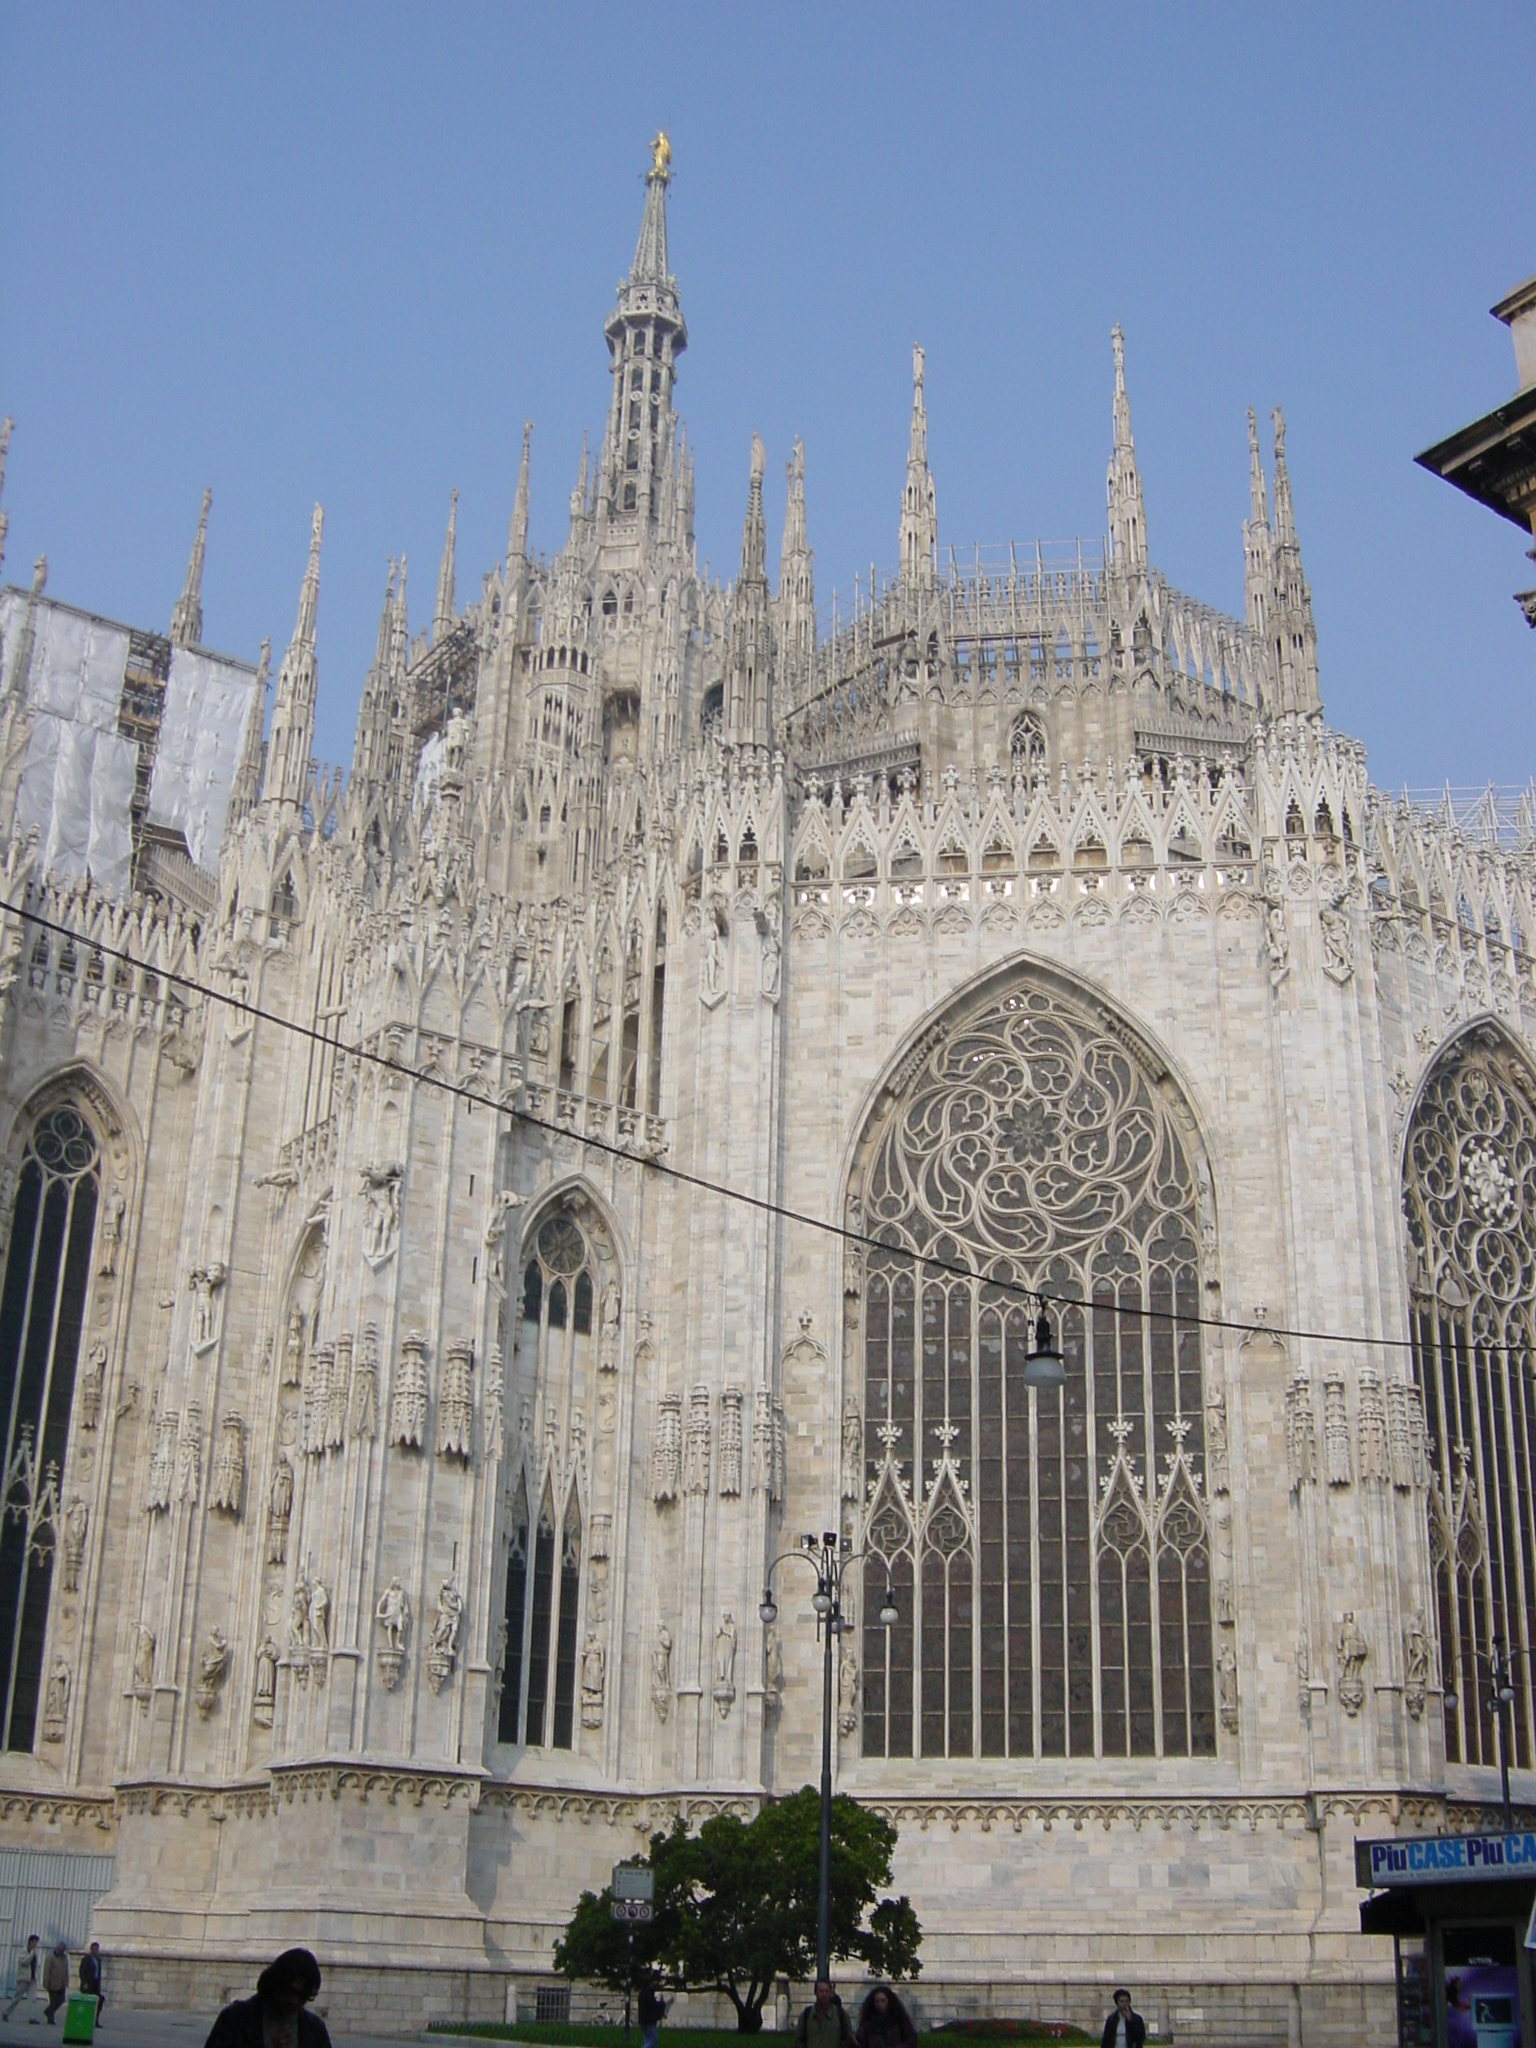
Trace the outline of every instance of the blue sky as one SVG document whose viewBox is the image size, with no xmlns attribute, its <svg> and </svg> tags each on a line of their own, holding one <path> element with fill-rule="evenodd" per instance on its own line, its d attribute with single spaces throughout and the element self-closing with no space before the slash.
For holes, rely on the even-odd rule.
<svg viewBox="0 0 1536 2048">
<path fill-rule="evenodd" d="M 803 436 L 819 603 L 895 553 L 913 341 L 925 343 L 931 452 L 943 544 L 1099 536 L 1110 431 L 1110 325 L 1121 322 L 1153 560 L 1180 589 L 1240 611 L 1247 407 L 1282 406 L 1330 722 L 1363 738 L 1385 786 L 1523 782 L 1536 768 L 1536 644 L 1509 595 L 1536 580 L 1516 531 L 1412 466 L 1413 453 L 1511 394 L 1513 350 L 1485 309 L 1536 267 L 1536 13 L 1527 6 L 1125 8 L 193 8 L 6 6 L 0 14 L 0 408 L 17 419 L 6 484 L 8 581 L 46 550 L 53 594 L 146 626 L 169 620 L 204 483 L 214 488 L 204 608 L 209 643 L 244 656 L 291 633 L 312 501 L 325 503 L 317 752 L 345 764 L 390 555 L 409 552 L 413 625 L 428 619 L 450 487 L 460 488 L 460 600 L 503 551 L 523 418 L 534 419 L 533 544 L 558 548 L 584 427 L 600 432 L 607 384 L 601 324 L 634 246 L 649 135 L 672 134 L 671 255 L 691 333 L 678 396 L 697 455 L 699 554 L 734 572 L 753 430 L 767 442 L 773 560 L 791 438 Z"/>
</svg>

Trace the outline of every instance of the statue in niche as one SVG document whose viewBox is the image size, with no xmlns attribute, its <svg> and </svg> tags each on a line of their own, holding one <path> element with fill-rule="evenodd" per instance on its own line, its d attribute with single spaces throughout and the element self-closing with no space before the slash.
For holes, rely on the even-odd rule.
<svg viewBox="0 0 1536 2048">
<path fill-rule="evenodd" d="M 230 1659 L 230 1644 L 220 1628 L 216 1624 L 210 1631 L 208 1641 L 199 1659 L 199 1677 L 195 1692 L 196 1703 L 200 1712 L 205 1716 L 211 1713 L 227 1673 Z"/>
<path fill-rule="evenodd" d="M 770 927 L 763 935 L 761 949 L 760 980 L 759 984 L 762 997 L 771 1003 L 777 1002 L 780 991 L 782 968 L 782 946 L 777 932 Z"/>
<path fill-rule="evenodd" d="M 366 1198 L 367 1208 L 364 1224 L 364 1256 L 374 1267 L 384 1263 L 393 1253 L 397 1239 L 400 1213 L 400 1188 L 402 1168 L 397 1164 L 374 1164 L 360 1170 L 359 1181 Z"/>
<path fill-rule="evenodd" d="M 383 1640 L 376 1654 L 382 1681 L 387 1691 L 393 1692 L 398 1684 L 404 1660 L 411 1618 L 410 1600 L 399 1578 L 394 1576 L 376 1604 L 375 1617 L 380 1626 Z"/>
<path fill-rule="evenodd" d="M 100 1235 L 101 1254 L 97 1270 L 100 1278 L 109 1279 L 116 1278 L 126 1208 L 126 1201 L 120 1189 L 114 1185 L 108 1191 L 103 1207 Z"/>
<path fill-rule="evenodd" d="M 1352 1718 L 1358 1715 L 1364 1703 L 1363 1671 L 1368 1655 L 1368 1646 L 1353 1611 L 1346 1611 L 1342 1616 L 1335 1633 L 1335 1651 L 1338 1697 L 1346 1713 Z"/>
<path fill-rule="evenodd" d="M 846 1501 L 859 1500 L 862 1496 L 862 1467 L 863 1463 L 862 1420 L 857 1397 L 850 1393 L 845 1400 L 842 1425 L 841 1498 Z"/>
<path fill-rule="evenodd" d="M 79 1495 L 72 1495 L 64 1511 L 63 1524 L 63 1585 L 66 1592 L 77 1592 L 79 1588 L 89 1517 L 87 1505 Z"/>
<path fill-rule="evenodd" d="M 295 1306 L 290 1313 L 284 1346 L 282 1376 L 282 1383 L 291 1386 L 301 1385 L 304 1349 L 305 1317 L 302 1308 Z"/>
<path fill-rule="evenodd" d="M 141 1624 L 137 1630 L 133 1663 L 133 1679 L 135 1691 L 147 1695 L 152 1687 L 153 1677 L 153 1665 L 156 1642 L 153 1632 Z"/>
<path fill-rule="evenodd" d="M 504 1252 L 507 1220 L 512 1212 L 523 1205 L 525 1197 L 507 1188 L 497 1194 L 492 1204 L 487 1223 L 484 1238 L 488 1256 L 488 1278 L 498 1288 L 504 1286 Z"/>
<path fill-rule="evenodd" d="M 252 1713 L 253 1722 L 257 1727 L 269 1728 L 273 1725 L 278 1654 L 277 1647 L 269 1633 L 263 1640 L 256 1653 L 254 1695 Z"/>
<path fill-rule="evenodd" d="M 606 1373 L 616 1373 L 619 1368 L 619 1354 L 621 1298 L 617 1284 L 611 1282 L 605 1287 L 602 1299 L 601 1331 L 599 1349 L 599 1371 Z"/>
<path fill-rule="evenodd" d="M 92 1346 L 87 1358 L 80 1388 L 80 1417 L 83 1430 L 95 1430 L 99 1422 L 109 1350 L 104 1342 L 97 1342 Z"/>
<path fill-rule="evenodd" d="M 433 1624 L 427 1660 L 429 1682 L 434 1693 L 438 1693 L 452 1672 L 456 1658 L 457 1642 L 464 1601 L 451 1577 L 441 1583 L 438 1598 L 438 1609 Z"/>
<path fill-rule="evenodd" d="M 270 1488 L 266 1548 L 266 1562 L 280 1566 L 286 1562 L 289 1527 L 293 1502 L 294 1484 L 293 1467 L 287 1458 L 279 1454 L 276 1460 Z"/>
<path fill-rule="evenodd" d="M 597 1729 L 602 1725 L 605 1681 L 605 1651 L 595 1631 L 589 1631 L 582 1657 L 581 1708 L 582 1725 L 589 1729 Z"/>
<path fill-rule="evenodd" d="M 71 1685 L 71 1675 L 69 1666 L 62 1656 L 56 1654 L 46 1683 L 42 1733 L 44 1741 L 51 1744 L 62 1743 L 66 1731 Z"/>
<path fill-rule="evenodd" d="M 738 1636 L 733 1614 L 726 1609 L 714 1641 L 714 1674 L 713 1697 L 722 1722 L 727 1718 L 735 1698 L 734 1673 Z"/>
<path fill-rule="evenodd" d="M 1234 1649 L 1229 1642 L 1221 1653 L 1217 1667 L 1220 1724 L 1230 1733 L 1236 1733 L 1239 1725 L 1238 1716 L 1237 1665 Z"/>
<path fill-rule="evenodd" d="M 194 1350 L 202 1350 L 213 1344 L 217 1336 L 217 1307 L 215 1296 L 225 1283 L 226 1267 L 217 1260 L 208 1266 L 193 1269 L 189 1276 L 193 1297 L 191 1345 Z"/>
<path fill-rule="evenodd" d="M 308 1605 L 308 1643 L 312 1652 L 324 1654 L 330 1649 L 329 1624 L 330 1597 L 322 1581 L 317 1578 L 310 1585 Z"/>
<path fill-rule="evenodd" d="M 702 975 L 703 991 L 706 998 L 714 998 L 720 994 L 724 965 L 724 943 L 715 911 L 712 905 L 702 920 Z"/>
<path fill-rule="evenodd" d="M 859 1686 L 859 1669 L 854 1651 L 845 1644 L 841 1650 L 838 1675 L 839 1731 L 846 1738 L 853 1734 L 857 1725 L 857 1702 Z"/>
<path fill-rule="evenodd" d="M 307 1651 L 309 1644 L 309 1611 L 310 1589 L 308 1583 L 301 1577 L 295 1581 L 292 1597 L 289 1624 L 289 1651 Z"/>
<path fill-rule="evenodd" d="M 668 1718 L 672 1696 L 671 1666 L 672 1640 L 666 1624 L 658 1624 L 656 1641 L 651 1654 L 651 1700 L 658 1719 L 665 1724 Z"/>
<path fill-rule="evenodd" d="M 771 1623 L 765 1628 L 764 1643 L 764 1708 L 771 1712 L 777 1711 L 781 1703 L 784 1689 L 784 1668 L 781 1642 L 777 1625 Z"/>
<path fill-rule="evenodd" d="M 1423 1611 L 1414 1611 L 1404 1624 L 1404 1704 L 1410 1716 L 1417 1721 L 1422 1717 L 1426 1703 L 1429 1667 L 1429 1645 Z"/>
</svg>

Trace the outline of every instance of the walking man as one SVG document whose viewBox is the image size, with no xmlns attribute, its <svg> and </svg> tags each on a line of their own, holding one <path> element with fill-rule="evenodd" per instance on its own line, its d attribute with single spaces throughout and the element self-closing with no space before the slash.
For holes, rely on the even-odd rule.
<svg viewBox="0 0 1536 2048">
<path fill-rule="evenodd" d="M 796 2048 L 851 2048 L 853 2031 L 831 1979 L 817 1979 L 814 1988 L 814 2003 L 803 2010 L 796 2029 Z"/>
<path fill-rule="evenodd" d="M 79 1985 L 81 1992 L 95 1996 L 97 2001 L 96 2021 L 99 2025 L 105 2005 L 102 1983 L 102 1960 L 99 1942 L 93 1940 L 87 1952 L 82 1954 L 79 1965 Z"/>
<path fill-rule="evenodd" d="M 44 1965 L 42 1982 L 49 1997 L 45 2015 L 47 2024 L 52 2026 L 58 2011 L 67 1996 L 69 1975 L 67 1947 L 61 1939 L 55 1945 Z"/>
<path fill-rule="evenodd" d="M 1100 2048 L 1145 2048 L 1145 2024 L 1143 2018 L 1133 2010 L 1131 1996 L 1128 1990 L 1121 1988 L 1114 1992 L 1114 2008 L 1106 2019 Z"/>
<path fill-rule="evenodd" d="M 643 2048 L 658 2048 L 659 2025 L 666 2015 L 667 2006 L 660 1996 L 653 1979 L 649 1973 L 641 1980 L 638 1997 L 638 2015 Z"/>
<path fill-rule="evenodd" d="M 17 2005 L 34 1994 L 38 1971 L 39 1935 L 33 1934 L 28 1936 L 24 1947 L 17 1959 L 12 1996 L 0 2017 L 9 2020 Z"/>
</svg>

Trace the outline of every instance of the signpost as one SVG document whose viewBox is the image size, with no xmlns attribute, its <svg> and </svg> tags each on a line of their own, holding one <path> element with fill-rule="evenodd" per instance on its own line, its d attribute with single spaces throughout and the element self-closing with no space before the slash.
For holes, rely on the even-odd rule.
<svg viewBox="0 0 1536 2048">
<path fill-rule="evenodd" d="M 625 2048 L 628 2048 L 633 1972 L 633 1929 L 636 1924 L 649 1924 L 653 1918 L 654 1894 L 654 1872 L 648 1868 L 621 1864 L 613 1867 L 611 1889 L 613 1920 L 628 1926 L 629 1960 L 627 1974 L 624 2026 L 625 2032 Z"/>
</svg>

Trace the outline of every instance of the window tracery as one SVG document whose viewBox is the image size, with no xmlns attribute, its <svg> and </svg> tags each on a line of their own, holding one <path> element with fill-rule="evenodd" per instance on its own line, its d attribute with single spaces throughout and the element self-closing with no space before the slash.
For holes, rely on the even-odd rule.
<svg viewBox="0 0 1536 2048">
<path fill-rule="evenodd" d="M 1202 1756 L 1216 1753 L 1209 1527 L 1205 1502 L 1203 1373 L 1198 1322 L 1199 1192 L 1190 1132 L 1131 1036 L 1074 993 L 1033 981 L 985 995 L 918 1046 L 862 1152 L 861 1227 L 891 1249 L 868 1254 L 864 1309 L 866 1564 L 862 1747 L 866 1756 Z M 1072 1303 L 1060 1315 L 1067 1384 L 1056 1394 L 1026 1387 L 1030 1305 L 1008 1288 L 1043 1289 Z M 902 1619 L 887 1633 L 876 1619 L 888 1570 Z M 925 1266 L 913 1253 L 972 1270 L 973 1279 Z"/>
<path fill-rule="evenodd" d="M 0 1747 L 30 1751 L 36 1731 L 54 1563 L 59 1543 L 59 1482 L 66 1458 L 99 1191 L 99 1147 L 90 1125 L 73 1105 L 61 1104 L 39 1117 L 26 1144 L 16 1188 L 0 1307 L 0 1398 L 6 1419 L 0 1522 Z"/>
<path fill-rule="evenodd" d="M 1536 1747 L 1530 1652 L 1536 1644 L 1536 1389 L 1531 1380 L 1533 1298 L 1536 1294 L 1536 1089 L 1525 1063 L 1502 1033 L 1490 1024 L 1467 1032 L 1448 1049 L 1427 1077 L 1405 1144 L 1403 1201 L 1409 1239 L 1415 1370 L 1430 1440 L 1429 1529 L 1442 1674 L 1447 1695 L 1445 1727 L 1449 1761 L 1496 1763 L 1499 1745 L 1487 1655 L 1495 1638 L 1512 1657 L 1512 1762 L 1528 1769 Z"/>
</svg>

